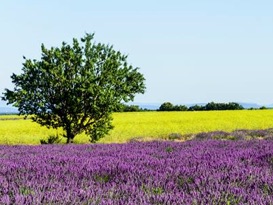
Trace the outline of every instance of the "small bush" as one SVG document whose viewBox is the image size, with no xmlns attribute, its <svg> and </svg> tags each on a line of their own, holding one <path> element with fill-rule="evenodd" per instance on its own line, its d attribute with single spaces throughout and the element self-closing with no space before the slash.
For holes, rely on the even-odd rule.
<svg viewBox="0 0 273 205">
<path fill-rule="evenodd" d="M 183 136 L 179 133 L 172 133 L 168 135 L 168 139 L 171 140 L 181 140 Z"/>
<path fill-rule="evenodd" d="M 140 142 L 144 141 L 144 137 L 138 136 L 134 137 L 133 137 L 127 142 Z"/>
<path fill-rule="evenodd" d="M 173 147 L 169 146 L 167 146 L 165 150 L 166 150 L 167 153 L 169 153 L 173 152 Z"/>
<path fill-rule="evenodd" d="M 211 139 L 211 135 L 210 137 L 209 133 L 203 132 L 196 134 L 194 138 L 198 140 L 200 140 Z"/>
</svg>

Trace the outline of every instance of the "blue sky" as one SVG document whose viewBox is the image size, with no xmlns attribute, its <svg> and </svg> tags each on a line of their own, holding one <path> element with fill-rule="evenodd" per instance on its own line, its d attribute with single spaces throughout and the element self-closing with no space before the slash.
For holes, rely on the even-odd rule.
<svg viewBox="0 0 273 205">
<path fill-rule="evenodd" d="M 1 2 L 0 11 L 1 30 L 0 35 L 0 94 L 7 88 L 13 88 L 10 78 L 11 73 L 21 73 L 23 57 L 40 59 L 40 47 L 43 42 L 46 47 L 60 46 L 62 41 L 70 43 L 73 37 L 79 38 L 83 36 L 85 32 L 91 33 L 96 32 L 95 39 L 98 42 L 113 44 L 114 48 L 129 56 L 128 61 L 135 67 L 140 67 L 140 71 L 145 75 L 147 89 L 145 94 L 136 96 L 135 102 L 148 103 L 161 103 L 168 101 L 177 104 L 216 102 L 253 102 L 265 105 L 273 103 L 273 4 L 272 0 L 193 0 L 189 1 L 183 0 L 140 0 L 132 2 L 123 0 L 108 1 L 72 0 L 23 1 L 15 0 Z"/>
</svg>

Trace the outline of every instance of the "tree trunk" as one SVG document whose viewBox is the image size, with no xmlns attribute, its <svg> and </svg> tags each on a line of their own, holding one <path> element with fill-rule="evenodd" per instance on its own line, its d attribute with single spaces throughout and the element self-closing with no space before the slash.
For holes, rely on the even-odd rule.
<svg viewBox="0 0 273 205">
<path fill-rule="evenodd" d="M 66 135 L 67 139 L 66 143 L 69 144 L 69 143 L 73 143 L 73 140 L 75 136 L 72 132 L 70 126 L 68 126 L 66 130 Z"/>
<path fill-rule="evenodd" d="M 68 144 L 73 143 L 73 138 L 71 138 L 67 137 L 67 139 L 66 143 Z"/>
</svg>

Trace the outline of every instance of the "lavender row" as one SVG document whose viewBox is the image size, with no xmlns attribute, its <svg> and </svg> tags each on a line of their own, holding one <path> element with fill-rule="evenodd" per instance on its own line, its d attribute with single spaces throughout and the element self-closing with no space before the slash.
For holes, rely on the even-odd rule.
<svg viewBox="0 0 273 205">
<path fill-rule="evenodd" d="M 169 140 L 183 140 L 181 141 L 188 140 L 200 140 L 217 139 L 224 140 L 247 140 L 260 139 L 273 140 L 273 128 L 269 128 L 267 129 L 261 129 L 255 130 L 241 129 L 235 130 L 231 132 L 221 131 L 216 131 L 204 132 L 193 134 L 186 134 L 182 135 L 179 133 L 172 133 L 166 137 Z M 143 139 L 139 138 L 134 138 L 130 141 L 140 141 Z"/>
<path fill-rule="evenodd" d="M 273 204 L 273 141 L 269 140 L 231 141 L 223 141 L 209 140 L 207 141 L 190 141 L 182 143 L 176 142 L 134 142 L 126 144 L 68 145 L 22 146 L 0 146 L 0 204 L 108 204 L 227 204 Z"/>
</svg>

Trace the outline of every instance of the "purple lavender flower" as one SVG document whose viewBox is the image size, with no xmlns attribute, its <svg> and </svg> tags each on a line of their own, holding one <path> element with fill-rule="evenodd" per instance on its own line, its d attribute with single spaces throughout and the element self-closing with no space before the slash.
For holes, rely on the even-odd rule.
<svg viewBox="0 0 273 205">
<path fill-rule="evenodd" d="M 237 141 L 228 141 L 206 140 L 198 141 L 194 140 L 182 143 L 166 141 L 142 142 L 135 142 L 124 144 L 69 145 L 27 146 L 0 146 L 0 204 L 140 204 L 273 204 L 273 177 L 272 173 L 273 163 L 273 141 L 261 140 Z"/>
</svg>

